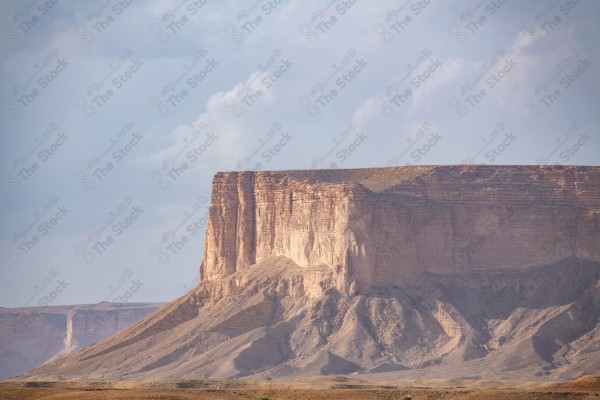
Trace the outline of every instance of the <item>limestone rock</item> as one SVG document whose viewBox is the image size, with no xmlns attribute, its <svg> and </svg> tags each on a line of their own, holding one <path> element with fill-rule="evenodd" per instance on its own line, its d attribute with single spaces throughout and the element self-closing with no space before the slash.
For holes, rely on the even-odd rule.
<svg viewBox="0 0 600 400">
<path fill-rule="evenodd" d="M 326 264 L 335 271 L 336 288 L 347 292 L 352 287 L 364 292 L 374 286 L 413 283 L 427 272 L 465 272 L 478 269 L 521 269 L 555 262 L 571 256 L 600 261 L 600 167 L 556 166 L 469 166 L 425 167 L 415 166 L 377 169 L 264 172 L 226 172 L 215 175 L 201 274 L 203 281 L 222 278 L 270 256 L 286 256 L 301 266 Z"/>
<path fill-rule="evenodd" d="M 76 379 L 291 379 L 307 375 L 360 374 L 363 379 L 386 381 L 398 379 L 492 379 L 535 380 L 569 379 L 600 372 L 600 167 L 560 166 L 431 166 L 346 170 L 255 172 L 226 172 L 215 175 L 199 285 L 185 295 L 111 337 L 28 372 L 18 379 L 33 380 Z"/>
</svg>

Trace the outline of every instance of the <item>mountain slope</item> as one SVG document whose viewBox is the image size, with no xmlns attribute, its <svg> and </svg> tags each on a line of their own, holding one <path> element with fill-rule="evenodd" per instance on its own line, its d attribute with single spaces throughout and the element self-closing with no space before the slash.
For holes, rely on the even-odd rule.
<svg viewBox="0 0 600 400">
<path fill-rule="evenodd" d="M 489 379 L 563 379 L 598 373 L 599 353 L 600 167 L 570 166 L 418 166 L 348 170 L 225 172 L 215 174 L 201 270 L 201 282 L 194 290 L 114 336 L 28 373 L 23 379 L 97 379 L 288 378 L 302 375 L 368 373 L 375 379 L 389 380 L 401 377 L 473 377 Z"/>
<path fill-rule="evenodd" d="M 400 288 L 380 287 L 363 294 L 348 296 L 330 286 L 331 274 L 327 267 L 301 268 L 285 257 L 273 257 L 226 278 L 202 283 L 192 292 L 112 337 L 30 372 L 26 377 L 37 380 L 70 379 L 142 379 L 175 378 L 179 379 L 280 378 L 325 374 L 372 373 L 382 377 L 426 377 L 508 379 L 568 378 L 600 373 L 600 333 L 598 327 L 600 312 L 600 263 L 571 259 L 526 271 L 506 271 L 493 274 L 433 274 L 420 286 Z M 312 279 L 321 282 L 320 290 L 304 291 Z M 567 279 L 571 282 L 567 289 L 562 283 Z"/>
</svg>

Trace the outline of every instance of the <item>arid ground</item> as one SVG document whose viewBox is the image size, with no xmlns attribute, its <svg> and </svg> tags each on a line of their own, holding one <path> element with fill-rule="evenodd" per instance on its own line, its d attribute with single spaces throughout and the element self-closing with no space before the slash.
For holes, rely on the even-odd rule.
<svg viewBox="0 0 600 400">
<path fill-rule="evenodd" d="M 600 377 L 585 377 L 571 383 L 563 384 L 545 384 L 520 382 L 452 381 L 397 382 L 374 384 L 364 381 L 342 377 L 308 378 L 292 382 L 244 381 L 204 381 L 156 382 L 148 381 L 124 382 L 0 382 L 0 400 L 67 399 L 90 400 L 99 399 L 153 399 L 173 400 L 184 399 L 246 399 L 250 400 L 283 399 L 291 400 L 322 399 L 389 399 L 434 400 L 438 399 L 475 400 L 495 399 L 500 400 L 542 400 L 551 399 L 580 400 L 600 399 Z"/>
</svg>

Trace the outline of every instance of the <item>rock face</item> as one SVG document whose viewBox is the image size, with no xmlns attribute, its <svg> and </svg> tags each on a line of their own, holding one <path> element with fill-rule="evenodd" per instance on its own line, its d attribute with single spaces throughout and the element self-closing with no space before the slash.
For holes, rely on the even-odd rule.
<svg viewBox="0 0 600 400">
<path fill-rule="evenodd" d="M 164 303 L 141 303 L 123 304 L 102 303 L 94 305 L 60 306 L 10 308 L 0 308 L 0 379 L 4 379 L 24 372 L 48 361 L 69 353 L 77 349 L 99 341 L 128 326 L 160 308 Z"/>
<path fill-rule="evenodd" d="M 458 272 L 499 268 L 517 270 L 537 265 L 553 263 L 568 257 L 600 260 L 600 199 L 600 167 L 492 166 L 455 166 L 451 167 L 407 167 L 335 171 L 237 172 L 218 173 L 214 179 L 202 274 L 203 281 L 228 276 L 270 256 L 284 255 L 301 266 L 325 264 L 334 269 L 336 287 L 346 293 L 363 292 L 375 286 L 414 283 L 425 272 Z"/>
<path fill-rule="evenodd" d="M 569 379 L 600 372 L 600 167 L 552 166 L 453 166 L 341 170 L 219 173 L 215 176 L 199 286 L 184 296 L 115 335 L 29 372 L 19 379 L 158 379 L 291 378 L 308 375 L 357 373 L 374 380 L 432 378 L 515 379 Z"/>
</svg>

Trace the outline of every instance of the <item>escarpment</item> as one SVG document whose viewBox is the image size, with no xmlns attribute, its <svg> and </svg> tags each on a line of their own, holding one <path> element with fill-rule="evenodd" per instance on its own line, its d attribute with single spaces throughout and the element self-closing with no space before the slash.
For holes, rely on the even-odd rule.
<svg viewBox="0 0 600 400">
<path fill-rule="evenodd" d="M 160 308 L 165 303 L 132 303 L 126 304 L 103 302 L 98 304 L 88 305 L 60 306 L 39 306 L 12 308 L 0 308 L 0 379 L 4 379 L 24 372 L 32 368 L 70 353 L 78 349 L 99 341 L 134 323 Z"/>
<path fill-rule="evenodd" d="M 413 166 L 375 169 L 218 173 L 214 178 L 200 283 L 191 291 L 115 335 L 31 371 L 17 379 L 31 380 L 230 379 L 292 379 L 303 376 L 335 374 L 365 374 L 365 379 L 385 381 L 404 379 L 470 379 L 559 380 L 600 373 L 600 167 L 566 166 Z"/>
<path fill-rule="evenodd" d="M 573 256 L 596 260 L 600 259 L 600 238 L 597 234 L 600 221 L 600 167 L 554 166 L 450 166 L 446 167 L 405 167 L 336 171 L 226 172 L 215 175 L 202 267 L 202 280 L 218 279 L 230 275 L 267 257 L 282 255 L 288 257 L 300 266 L 327 265 L 335 271 L 337 288 L 350 293 L 381 285 L 413 283 L 428 272 L 464 272 L 476 269 L 521 269 L 554 262 Z"/>
</svg>

